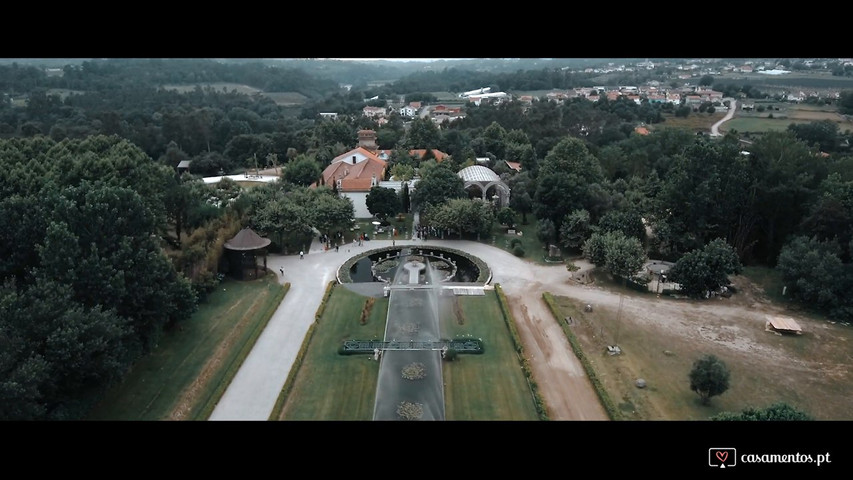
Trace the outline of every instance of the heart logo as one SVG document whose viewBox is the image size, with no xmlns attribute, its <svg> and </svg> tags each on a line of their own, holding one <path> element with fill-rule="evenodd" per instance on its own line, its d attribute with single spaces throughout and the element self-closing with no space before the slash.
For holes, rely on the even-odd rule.
<svg viewBox="0 0 853 480">
<path fill-rule="evenodd" d="M 726 451 L 718 451 L 716 452 L 716 456 L 721 462 L 725 462 L 727 460 L 728 456 L 728 452 Z"/>
</svg>

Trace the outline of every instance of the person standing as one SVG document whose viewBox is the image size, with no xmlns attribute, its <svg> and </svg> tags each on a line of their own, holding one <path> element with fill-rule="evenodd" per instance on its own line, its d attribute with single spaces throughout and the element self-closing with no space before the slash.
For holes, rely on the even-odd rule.
<svg viewBox="0 0 853 480">
<path fill-rule="evenodd" d="M 304 252 L 301 249 L 300 252 L 300 259 L 303 259 Z"/>
<path fill-rule="evenodd" d="M 283 278 L 284 272 L 283 267 L 280 267 L 280 271 Z"/>
</svg>

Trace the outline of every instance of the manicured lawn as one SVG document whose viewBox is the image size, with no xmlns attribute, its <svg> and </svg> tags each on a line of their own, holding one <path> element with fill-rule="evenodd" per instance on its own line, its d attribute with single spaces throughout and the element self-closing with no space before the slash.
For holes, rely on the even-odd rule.
<svg viewBox="0 0 853 480">
<path fill-rule="evenodd" d="M 334 289 L 321 317 L 308 341 L 308 349 L 300 364 L 295 364 L 293 369 L 298 370 L 278 418 L 284 420 L 372 420 L 379 366 L 372 355 L 341 355 L 337 352 L 345 340 L 356 339 L 362 340 L 383 339 L 388 299 L 382 298 L 376 299 L 366 323 L 361 325 L 360 317 L 368 297 L 357 294 L 337 284 Z"/>
<path fill-rule="evenodd" d="M 226 280 L 199 305 L 198 311 L 177 328 L 165 333 L 154 351 L 139 361 L 121 383 L 108 392 L 104 400 L 89 416 L 89 420 L 183 420 L 206 419 L 218 399 L 222 394 L 285 294 L 285 287 L 279 284 L 275 274 L 269 274 L 264 278 L 252 281 Z"/>
<path fill-rule="evenodd" d="M 274 417 L 280 420 L 372 420 L 379 366 L 371 355 L 338 355 L 338 349 L 346 339 L 383 339 L 388 301 L 385 297 L 376 299 L 367 322 L 363 326 L 359 320 L 367 298 L 338 285 L 333 290 L 323 314 L 308 342 L 302 364 L 293 366 L 297 371 L 280 413 Z M 446 301 L 442 309 L 443 324 L 442 335 L 451 338 L 469 336 L 484 339 L 484 354 L 459 354 L 455 360 L 443 362 L 446 414 L 446 420 L 538 420 L 530 388 L 515 351 L 509 331 L 503 319 L 496 294 L 491 291 L 482 297 L 455 297 L 459 308 Z"/>
<path fill-rule="evenodd" d="M 485 296 L 457 296 L 445 305 L 442 315 L 448 320 L 443 323 L 447 338 L 469 337 L 482 339 L 484 343 L 484 354 L 459 354 L 454 361 L 445 361 L 443 371 L 445 388 L 446 420 L 539 420 L 526 377 L 523 372 L 507 326 L 503 319 L 495 291 L 487 291 Z"/>
</svg>

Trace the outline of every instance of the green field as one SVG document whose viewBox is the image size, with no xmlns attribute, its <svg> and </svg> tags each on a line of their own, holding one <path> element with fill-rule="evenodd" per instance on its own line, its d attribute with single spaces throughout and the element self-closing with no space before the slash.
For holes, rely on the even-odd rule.
<svg viewBox="0 0 853 480">
<path fill-rule="evenodd" d="M 840 132 L 853 129 L 853 123 L 838 113 L 837 108 L 832 107 L 772 102 L 764 102 L 756 101 L 754 105 L 766 107 L 764 112 L 738 110 L 734 118 L 720 126 L 720 132 L 735 131 L 741 134 L 752 134 L 773 131 L 786 131 L 791 124 L 800 124 L 826 120 L 834 121 L 838 124 Z"/>
<path fill-rule="evenodd" d="M 382 298 L 376 299 L 366 323 L 361 325 L 360 318 L 367 298 L 338 285 L 333 290 L 323 314 L 308 339 L 303 360 L 291 373 L 292 387 L 285 387 L 285 398 L 279 401 L 280 409 L 272 417 L 281 420 L 372 420 L 380 362 L 374 361 L 372 355 L 339 355 L 338 351 L 343 341 L 353 339 L 382 339 L 389 300 Z M 532 394 L 494 291 L 482 297 L 455 297 L 458 307 L 451 302 L 445 306 L 441 316 L 445 319 L 443 333 L 453 337 L 470 336 L 483 339 L 486 352 L 477 355 L 463 354 L 443 363 L 447 420 L 538 420 Z"/>
<path fill-rule="evenodd" d="M 178 328 L 165 333 L 154 351 L 140 360 L 125 377 L 123 382 L 109 391 L 101 403 L 89 416 L 88 420 L 202 420 L 207 418 L 252 346 L 285 295 L 286 289 L 278 283 L 276 274 L 269 274 L 264 278 L 253 281 L 226 280 L 199 305 L 199 309 Z"/>
<path fill-rule="evenodd" d="M 503 320 L 496 292 L 488 292 L 484 297 L 471 297 L 458 296 L 446 305 L 441 317 L 453 320 L 443 322 L 448 338 L 470 337 L 482 339 L 485 346 L 483 355 L 459 355 L 453 362 L 444 362 L 443 375 L 445 386 L 446 420 L 538 420 L 537 414 L 527 379 L 520 367 L 520 363 L 507 327 Z"/>
<path fill-rule="evenodd" d="M 305 96 L 296 92 L 265 92 L 263 95 L 273 100 L 277 105 L 284 106 L 300 106 L 305 104 L 309 99 Z"/>
<path fill-rule="evenodd" d="M 235 92 L 251 95 L 261 93 L 261 90 L 247 85 L 232 83 L 219 82 L 217 83 L 205 83 L 186 85 L 163 85 L 163 88 L 167 90 L 173 90 L 182 93 L 186 93 L 194 91 L 198 87 L 205 88 L 209 87 L 216 91 L 223 92 L 228 92 L 237 91 Z"/>
</svg>

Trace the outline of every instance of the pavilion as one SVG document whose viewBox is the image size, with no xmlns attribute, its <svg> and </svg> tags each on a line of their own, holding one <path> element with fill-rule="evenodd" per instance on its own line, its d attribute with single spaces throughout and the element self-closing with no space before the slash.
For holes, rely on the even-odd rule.
<svg viewBox="0 0 853 480">
<path fill-rule="evenodd" d="M 263 255 L 263 272 L 266 272 L 267 264 L 267 252 L 266 248 L 271 242 L 271 240 L 260 236 L 250 228 L 244 228 L 224 244 L 229 264 L 229 271 L 236 279 L 258 279 L 259 269 L 257 262 L 257 255 Z"/>
<path fill-rule="evenodd" d="M 459 171 L 458 176 L 464 181 L 464 189 L 471 194 L 477 195 L 487 202 L 492 202 L 498 207 L 505 207 L 509 205 L 510 193 L 510 189 L 495 172 L 487 167 L 479 165 L 472 165 Z"/>
</svg>

